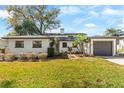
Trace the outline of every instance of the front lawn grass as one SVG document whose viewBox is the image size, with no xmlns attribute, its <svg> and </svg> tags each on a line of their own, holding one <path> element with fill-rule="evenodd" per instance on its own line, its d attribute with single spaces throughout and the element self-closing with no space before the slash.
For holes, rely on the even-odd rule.
<svg viewBox="0 0 124 93">
<path fill-rule="evenodd" d="M 124 66 L 122 66 L 112 63 L 100 58 L 86 57 L 79 59 L 72 59 L 74 60 L 68 59 L 60 59 L 48 60 L 41 62 L 6 62 L 0 63 L 0 87 L 13 87 L 30 88 L 28 87 L 36 88 L 53 87 L 66 88 L 70 87 L 85 88 L 90 87 L 94 88 L 101 87 L 124 87 Z"/>
</svg>

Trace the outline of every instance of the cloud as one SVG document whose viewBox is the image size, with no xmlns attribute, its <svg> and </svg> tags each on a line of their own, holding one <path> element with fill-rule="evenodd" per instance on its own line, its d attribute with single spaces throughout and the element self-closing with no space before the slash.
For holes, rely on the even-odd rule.
<svg viewBox="0 0 124 93">
<path fill-rule="evenodd" d="M 118 24 L 117 26 L 121 28 L 124 28 L 124 24 Z"/>
<path fill-rule="evenodd" d="M 10 16 L 6 10 L 0 10 L 0 18 L 5 19 Z"/>
<path fill-rule="evenodd" d="M 73 21 L 74 24 L 77 25 L 83 24 L 86 20 L 82 18 L 75 18 Z"/>
<path fill-rule="evenodd" d="M 124 16 L 124 10 L 117 10 L 109 8 L 105 8 L 102 12 L 103 15 L 122 15 L 123 14 Z"/>
<path fill-rule="evenodd" d="M 73 22 L 75 25 L 78 25 L 86 23 L 90 18 L 91 20 L 91 17 L 85 17 L 87 18 L 80 17 L 78 17 L 74 19 Z"/>
<path fill-rule="evenodd" d="M 87 10 L 95 10 L 101 7 L 100 5 L 88 5 L 84 6 L 86 5 L 83 5 L 79 6 L 80 8 L 84 10 L 84 9 Z"/>
<path fill-rule="evenodd" d="M 120 22 L 121 23 L 117 25 L 118 27 L 123 28 L 124 28 L 124 18 L 122 18 Z"/>
<path fill-rule="evenodd" d="M 46 31 L 46 33 L 60 33 L 60 28 L 57 29 L 49 30 Z"/>
<path fill-rule="evenodd" d="M 89 14 L 92 16 L 98 17 L 99 15 L 100 14 L 94 11 L 89 11 Z"/>
<path fill-rule="evenodd" d="M 124 17 L 121 21 L 122 24 L 124 24 Z"/>
<path fill-rule="evenodd" d="M 76 14 L 81 12 L 81 9 L 79 7 L 73 6 L 62 6 L 64 7 L 60 7 L 60 10 L 62 14 Z"/>
<path fill-rule="evenodd" d="M 89 24 L 85 24 L 85 27 L 90 28 L 96 28 L 97 26 L 96 25 L 92 23 L 87 23 Z"/>
</svg>

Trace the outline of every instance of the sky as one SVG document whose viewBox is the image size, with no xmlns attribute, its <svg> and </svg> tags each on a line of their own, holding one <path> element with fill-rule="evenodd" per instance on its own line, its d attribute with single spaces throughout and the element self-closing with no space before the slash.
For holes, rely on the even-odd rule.
<svg viewBox="0 0 124 93">
<path fill-rule="evenodd" d="M 76 5 L 78 6 L 70 5 L 62 6 L 56 5 L 58 6 L 49 6 L 50 8 L 55 7 L 59 9 L 60 9 L 60 15 L 59 13 L 58 18 L 61 22 L 61 27 L 64 28 L 64 32 L 67 33 L 85 33 L 89 36 L 99 35 L 103 35 L 104 31 L 108 28 L 118 28 L 123 30 L 124 32 L 124 7 L 122 4 L 121 6 L 109 5 L 111 6 L 107 5 L 105 6 L 101 5 L 97 6 L 87 5 Z M 7 6 L 0 6 L 0 37 L 4 36 L 12 30 L 8 29 L 7 19 L 9 15 L 6 10 L 5 7 Z M 50 31 L 53 32 L 59 33 L 61 31 L 58 29 Z"/>
</svg>

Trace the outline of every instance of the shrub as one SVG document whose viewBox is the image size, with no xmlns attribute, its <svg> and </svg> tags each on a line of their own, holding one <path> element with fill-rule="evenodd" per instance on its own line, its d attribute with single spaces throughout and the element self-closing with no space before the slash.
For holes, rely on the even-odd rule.
<svg viewBox="0 0 124 93">
<path fill-rule="evenodd" d="M 5 49 L 0 49 L 1 54 L 2 53 L 5 53 Z"/>
<path fill-rule="evenodd" d="M 95 57 L 95 55 L 91 54 L 90 53 L 89 57 Z"/>
<path fill-rule="evenodd" d="M 84 54 L 84 57 L 94 57 L 94 55 L 90 54 Z"/>
<path fill-rule="evenodd" d="M 74 54 L 80 54 L 80 52 L 79 51 L 75 51 Z"/>
<path fill-rule="evenodd" d="M 53 57 L 54 55 L 54 48 L 50 47 L 49 49 L 48 47 L 48 53 L 47 57 Z"/>
<path fill-rule="evenodd" d="M 57 55 L 59 58 L 67 59 L 68 57 L 67 53 L 68 54 L 67 52 L 62 52 Z"/>
<path fill-rule="evenodd" d="M 4 54 L 0 54 L 0 61 L 3 61 L 4 59 Z"/>
<path fill-rule="evenodd" d="M 4 60 L 7 61 L 14 61 L 16 58 L 16 56 L 12 54 L 5 54 L 4 56 Z"/>
<path fill-rule="evenodd" d="M 30 52 L 27 56 L 28 60 L 30 61 L 34 61 L 38 60 L 38 58 L 37 54 L 31 53 Z"/>
<path fill-rule="evenodd" d="M 45 59 L 47 56 L 47 54 L 45 53 L 40 53 L 37 55 L 39 60 Z"/>
<path fill-rule="evenodd" d="M 68 47 L 69 54 L 70 53 L 72 53 L 72 47 Z"/>
<path fill-rule="evenodd" d="M 27 58 L 26 54 L 21 53 L 20 55 L 19 53 L 18 60 L 21 61 L 26 61 L 27 59 Z"/>
</svg>

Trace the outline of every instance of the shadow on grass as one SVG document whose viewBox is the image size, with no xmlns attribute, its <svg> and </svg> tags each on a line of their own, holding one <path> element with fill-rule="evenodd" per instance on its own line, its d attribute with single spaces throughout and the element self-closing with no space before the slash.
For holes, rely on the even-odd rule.
<svg viewBox="0 0 124 93">
<path fill-rule="evenodd" d="M 77 81 L 75 80 L 65 81 L 60 84 L 62 84 L 62 88 L 102 88 L 106 87 L 107 84 L 104 80 L 98 79 L 94 82 L 88 81 L 89 80 Z"/>
<path fill-rule="evenodd" d="M 14 80 L 5 80 L 1 82 L 0 87 L 3 88 L 11 88 L 16 87 L 16 81 Z"/>
</svg>

